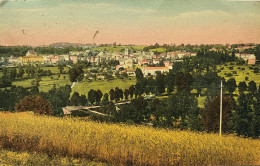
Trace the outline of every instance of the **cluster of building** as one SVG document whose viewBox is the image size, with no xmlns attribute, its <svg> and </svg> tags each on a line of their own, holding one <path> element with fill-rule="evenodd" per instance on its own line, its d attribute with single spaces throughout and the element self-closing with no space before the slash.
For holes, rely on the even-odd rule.
<svg viewBox="0 0 260 166">
<path fill-rule="evenodd" d="M 236 53 L 235 56 L 242 59 L 247 62 L 249 63 L 247 64 L 255 64 L 256 62 L 256 56 L 253 54 L 240 53 Z"/>
<path fill-rule="evenodd" d="M 11 56 L 7 59 L 7 63 L 10 65 L 25 64 L 31 63 L 46 64 L 56 64 L 62 61 L 67 61 L 72 60 L 73 62 L 77 62 L 77 56 L 72 56 L 68 54 L 60 55 L 41 54 L 38 54 L 33 50 L 28 50 L 28 51 L 25 56 L 21 57 L 17 57 Z"/>
<path fill-rule="evenodd" d="M 33 49 L 28 51 L 25 56 L 21 57 L 16 57 L 12 56 L 8 58 L 8 64 L 11 65 L 23 64 L 34 63 L 54 65 L 60 62 L 71 61 L 75 63 L 80 60 L 86 60 L 90 62 L 95 65 L 102 64 L 110 60 L 115 60 L 119 61 L 119 65 L 116 66 L 115 70 L 119 70 L 121 74 L 125 72 L 129 75 L 135 75 L 135 67 L 142 67 L 142 71 L 145 76 L 151 75 L 155 75 L 157 71 L 164 73 L 169 72 L 170 69 L 172 69 L 172 65 L 176 62 L 182 61 L 182 58 L 196 56 L 196 52 L 177 51 L 179 52 L 170 52 L 158 54 L 154 54 L 154 52 L 137 51 L 133 53 L 130 53 L 128 48 L 125 48 L 124 52 L 99 52 L 98 55 L 93 56 L 92 54 L 89 54 L 90 50 L 80 51 L 71 51 L 69 54 L 59 55 L 37 54 Z M 248 62 L 248 64 L 256 64 L 256 58 L 254 54 L 236 53 L 235 56 L 243 59 Z"/>
</svg>

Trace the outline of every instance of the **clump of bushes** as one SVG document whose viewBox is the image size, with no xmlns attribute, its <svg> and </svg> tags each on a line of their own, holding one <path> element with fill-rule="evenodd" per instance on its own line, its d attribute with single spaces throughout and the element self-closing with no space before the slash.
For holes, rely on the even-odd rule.
<svg viewBox="0 0 260 166">
<path fill-rule="evenodd" d="M 49 102 L 45 99 L 42 97 L 43 96 L 39 94 L 33 97 L 27 96 L 25 97 L 16 105 L 15 110 L 17 112 L 21 112 L 32 111 L 37 114 L 39 114 L 52 115 L 53 111 L 51 106 Z"/>
<path fill-rule="evenodd" d="M 225 75 L 228 77 L 232 77 L 234 75 L 231 73 L 226 73 Z"/>
</svg>

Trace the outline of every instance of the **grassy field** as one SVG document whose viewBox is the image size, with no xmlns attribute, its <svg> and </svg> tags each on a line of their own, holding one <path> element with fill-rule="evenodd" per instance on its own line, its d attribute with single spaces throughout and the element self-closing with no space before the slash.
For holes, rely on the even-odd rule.
<svg viewBox="0 0 260 166">
<path fill-rule="evenodd" d="M 88 93 L 90 89 L 92 89 L 96 90 L 100 89 L 103 94 L 107 93 L 111 90 L 109 89 L 115 89 L 116 87 L 120 88 L 124 91 L 125 89 L 130 87 L 131 85 L 135 85 L 136 81 L 135 77 L 130 77 L 130 80 L 129 78 L 125 79 L 116 79 L 109 81 L 104 80 L 104 81 L 85 82 L 79 82 L 74 88 L 73 86 L 72 92 L 77 92 L 80 94 L 84 94 L 87 96 Z"/>
<path fill-rule="evenodd" d="M 139 50 L 139 51 L 143 50 L 144 46 L 115 46 L 117 47 L 109 46 L 103 46 L 105 47 L 100 47 L 92 48 L 92 50 L 100 51 L 101 53 L 101 51 L 114 52 L 119 52 L 123 49 L 127 48 L 131 49 L 132 48 L 135 50 Z"/>
<path fill-rule="evenodd" d="M 33 153 L 12 151 L 4 149 L 0 149 L 0 165 L 7 166 L 12 166 L 16 165 L 25 166 L 31 165 L 32 166 L 44 166 L 51 165 L 56 166 L 60 165 L 65 166 L 79 165 L 90 166 L 105 166 L 109 164 L 104 163 L 91 161 L 84 159 L 79 159 L 63 157 L 54 157 L 56 156 L 51 157 L 45 154 L 38 153 L 34 152 Z"/>
<path fill-rule="evenodd" d="M 163 53 L 164 52 L 166 52 L 166 48 L 164 48 L 158 47 L 160 48 L 150 49 L 150 51 Z"/>
<path fill-rule="evenodd" d="M 245 139 L 233 136 L 220 136 L 216 134 L 197 133 L 185 131 L 179 131 L 160 129 L 155 129 L 150 127 L 140 126 L 129 126 L 121 124 L 112 124 L 100 123 L 89 121 L 82 121 L 77 119 L 48 117 L 42 116 L 35 116 L 31 114 L 23 113 L 0 113 L 0 148 L 8 148 L 14 150 L 43 153 L 50 155 L 78 158 L 80 161 L 82 158 L 105 162 L 118 165 L 212 165 L 237 165 L 260 164 L 260 140 Z"/>
<path fill-rule="evenodd" d="M 68 74 L 61 74 L 59 79 L 57 75 L 52 75 L 53 79 L 50 77 L 45 76 L 41 78 L 39 89 L 40 91 L 45 92 L 49 91 L 54 85 L 55 83 L 57 87 L 62 86 L 69 85 L 72 83 L 69 81 L 69 77 Z M 29 79 L 25 80 L 19 81 L 14 81 L 12 84 L 12 85 L 26 87 L 30 87 L 32 86 L 31 82 L 36 79 Z M 65 79 L 63 78 L 65 75 Z"/>
<path fill-rule="evenodd" d="M 224 70 L 221 70 L 220 74 L 219 72 L 219 76 L 223 77 L 227 80 L 231 78 L 235 78 L 237 82 L 237 86 L 239 82 L 245 81 L 247 83 L 251 81 L 251 80 L 255 81 L 259 86 L 260 82 L 260 73 L 254 73 L 253 70 L 249 69 L 249 67 L 254 67 L 250 65 L 231 65 L 227 66 L 223 65 L 221 65 L 216 68 L 218 69 L 224 67 Z M 232 71 L 236 71 L 238 73 L 232 75 L 234 76 L 228 77 L 223 74 L 228 73 L 232 73 Z M 228 68 L 232 66 L 235 69 L 231 70 Z M 249 78 L 247 82 L 245 79 L 246 75 Z M 245 70 L 237 69 L 239 68 L 245 68 Z M 256 67 L 260 67 L 259 64 L 258 66 L 254 66 Z"/>
</svg>

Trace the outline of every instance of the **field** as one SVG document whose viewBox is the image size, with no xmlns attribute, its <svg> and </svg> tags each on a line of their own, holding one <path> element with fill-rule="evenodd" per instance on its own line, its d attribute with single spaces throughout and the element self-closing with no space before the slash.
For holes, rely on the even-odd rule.
<svg viewBox="0 0 260 166">
<path fill-rule="evenodd" d="M 23 152 L 18 152 L 2 149 L 0 149 L 0 165 L 10 166 L 19 165 L 23 166 L 34 165 L 40 166 L 55 165 L 70 166 L 75 165 L 94 166 L 105 166 L 109 164 L 104 163 L 91 161 L 83 159 L 79 160 L 79 159 L 63 157 L 51 157 L 45 154 L 38 153 L 34 152 L 33 153 Z"/>
<path fill-rule="evenodd" d="M 142 126 L 129 126 L 121 124 L 113 124 L 99 123 L 91 121 L 82 121 L 77 119 L 48 117 L 44 116 L 35 116 L 31 114 L 23 113 L 0 113 L 0 148 L 5 149 L 9 149 L 17 151 L 45 153 L 50 156 L 63 157 L 71 157 L 80 159 L 88 159 L 119 165 L 237 165 L 260 164 L 260 140 L 246 139 L 233 136 L 220 136 L 216 134 L 197 133 L 193 132 L 172 130 L 158 129 Z"/>
<path fill-rule="evenodd" d="M 96 90 L 100 89 L 103 94 L 107 93 L 111 90 L 109 89 L 115 89 L 116 87 L 120 88 L 124 91 L 125 89 L 130 87 L 131 85 L 135 85 L 136 81 L 135 77 L 131 77 L 127 79 L 116 79 L 109 81 L 104 80 L 104 81 L 85 82 L 79 82 L 76 86 L 72 88 L 72 92 L 77 92 L 80 94 L 84 94 L 87 96 L 88 93 L 90 89 L 92 89 Z"/>
<path fill-rule="evenodd" d="M 101 52 L 101 51 L 114 52 L 118 52 L 123 51 L 124 53 L 124 49 L 127 48 L 131 48 L 129 49 L 134 48 L 132 49 L 140 51 L 145 47 L 143 46 L 115 46 L 117 47 L 109 46 L 103 46 L 105 47 L 100 47 L 92 48 L 92 50 L 95 50 Z"/>
<path fill-rule="evenodd" d="M 253 70 L 249 69 L 249 67 L 253 67 L 254 66 L 246 65 L 232 65 L 224 66 L 226 65 L 221 65 L 217 67 L 219 69 L 223 67 L 224 67 L 224 70 L 221 70 L 220 74 L 219 72 L 219 76 L 225 77 L 226 81 L 227 80 L 232 77 L 236 79 L 238 85 L 239 82 L 244 81 L 247 83 L 251 81 L 252 79 L 258 86 L 260 83 L 260 73 L 254 73 Z M 223 74 L 228 73 L 232 73 L 232 71 L 236 71 L 238 73 L 232 75 L 234 76 L 228 77 Z M 246 75 L 249 78 L 247 82 L 245 79 Z M 233 67 L 235 69 L 231 70 L 229 69 L 229 67 Z M 246 70 L 237 69 L 239 68 L 243 68 Z M 258 65 L 254 67 L 260 67 L 259 65 Z"/>
<path fill-rule="evenodd" d="M 95 90 L 99 89 L 101 90 L 103 94 L 108 93 L 111 88 L 115 89 L 117 87 L 123 89 L 123 90 L 130 87 L 130 86 L 135 84 L 136 80 L 135 77 L 131 77 L 127 79 L 116 79 L 109 81 L 105 80 L 101 81 L 85 82 L 81 82 L 77 83 L 77 85 L 73 87 L 72 91 L 74 92 L 78 92 L 87 96 L 88 93 L 90 89 L 95 89 Z M 39 89 L 40 91 L 45 92 L 49 91 L 54 85 L 55 84 L 57 88 L 63 86 L 67 85 L 71 85 L 68 74 L 61 74 L 59 78 L 58 77 L 59 71 L 58 67 L 42 67 L 42 69 L 47 70 L 51 70 L 52 74 L 53 73 L 52 77 L 43 76 L 41 79 Z M 12 84 L 16 86 L 29 87 L 33 86 L 31 82 L 36 79 L 27 79 L 25 80 L 18 80 L 13 82 Z M 68 71 L 68 67 L 65 67 L 64 70 L 66 72 Z M 26 74 L 23 76 L 26 77 Z"/>
</svg>

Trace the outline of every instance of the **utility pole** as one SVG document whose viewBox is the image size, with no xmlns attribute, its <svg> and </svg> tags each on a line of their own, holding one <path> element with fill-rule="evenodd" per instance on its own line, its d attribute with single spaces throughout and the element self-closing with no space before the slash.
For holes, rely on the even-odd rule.
<svg viewBox="0 0 260 166">
<path fill-rule="evenodd" d="M 221 86 L 220 99 L 220 122 L 219 135 L 223 134 L 222 133 L 222 79 L 221 81 Z"/>
</svg>

